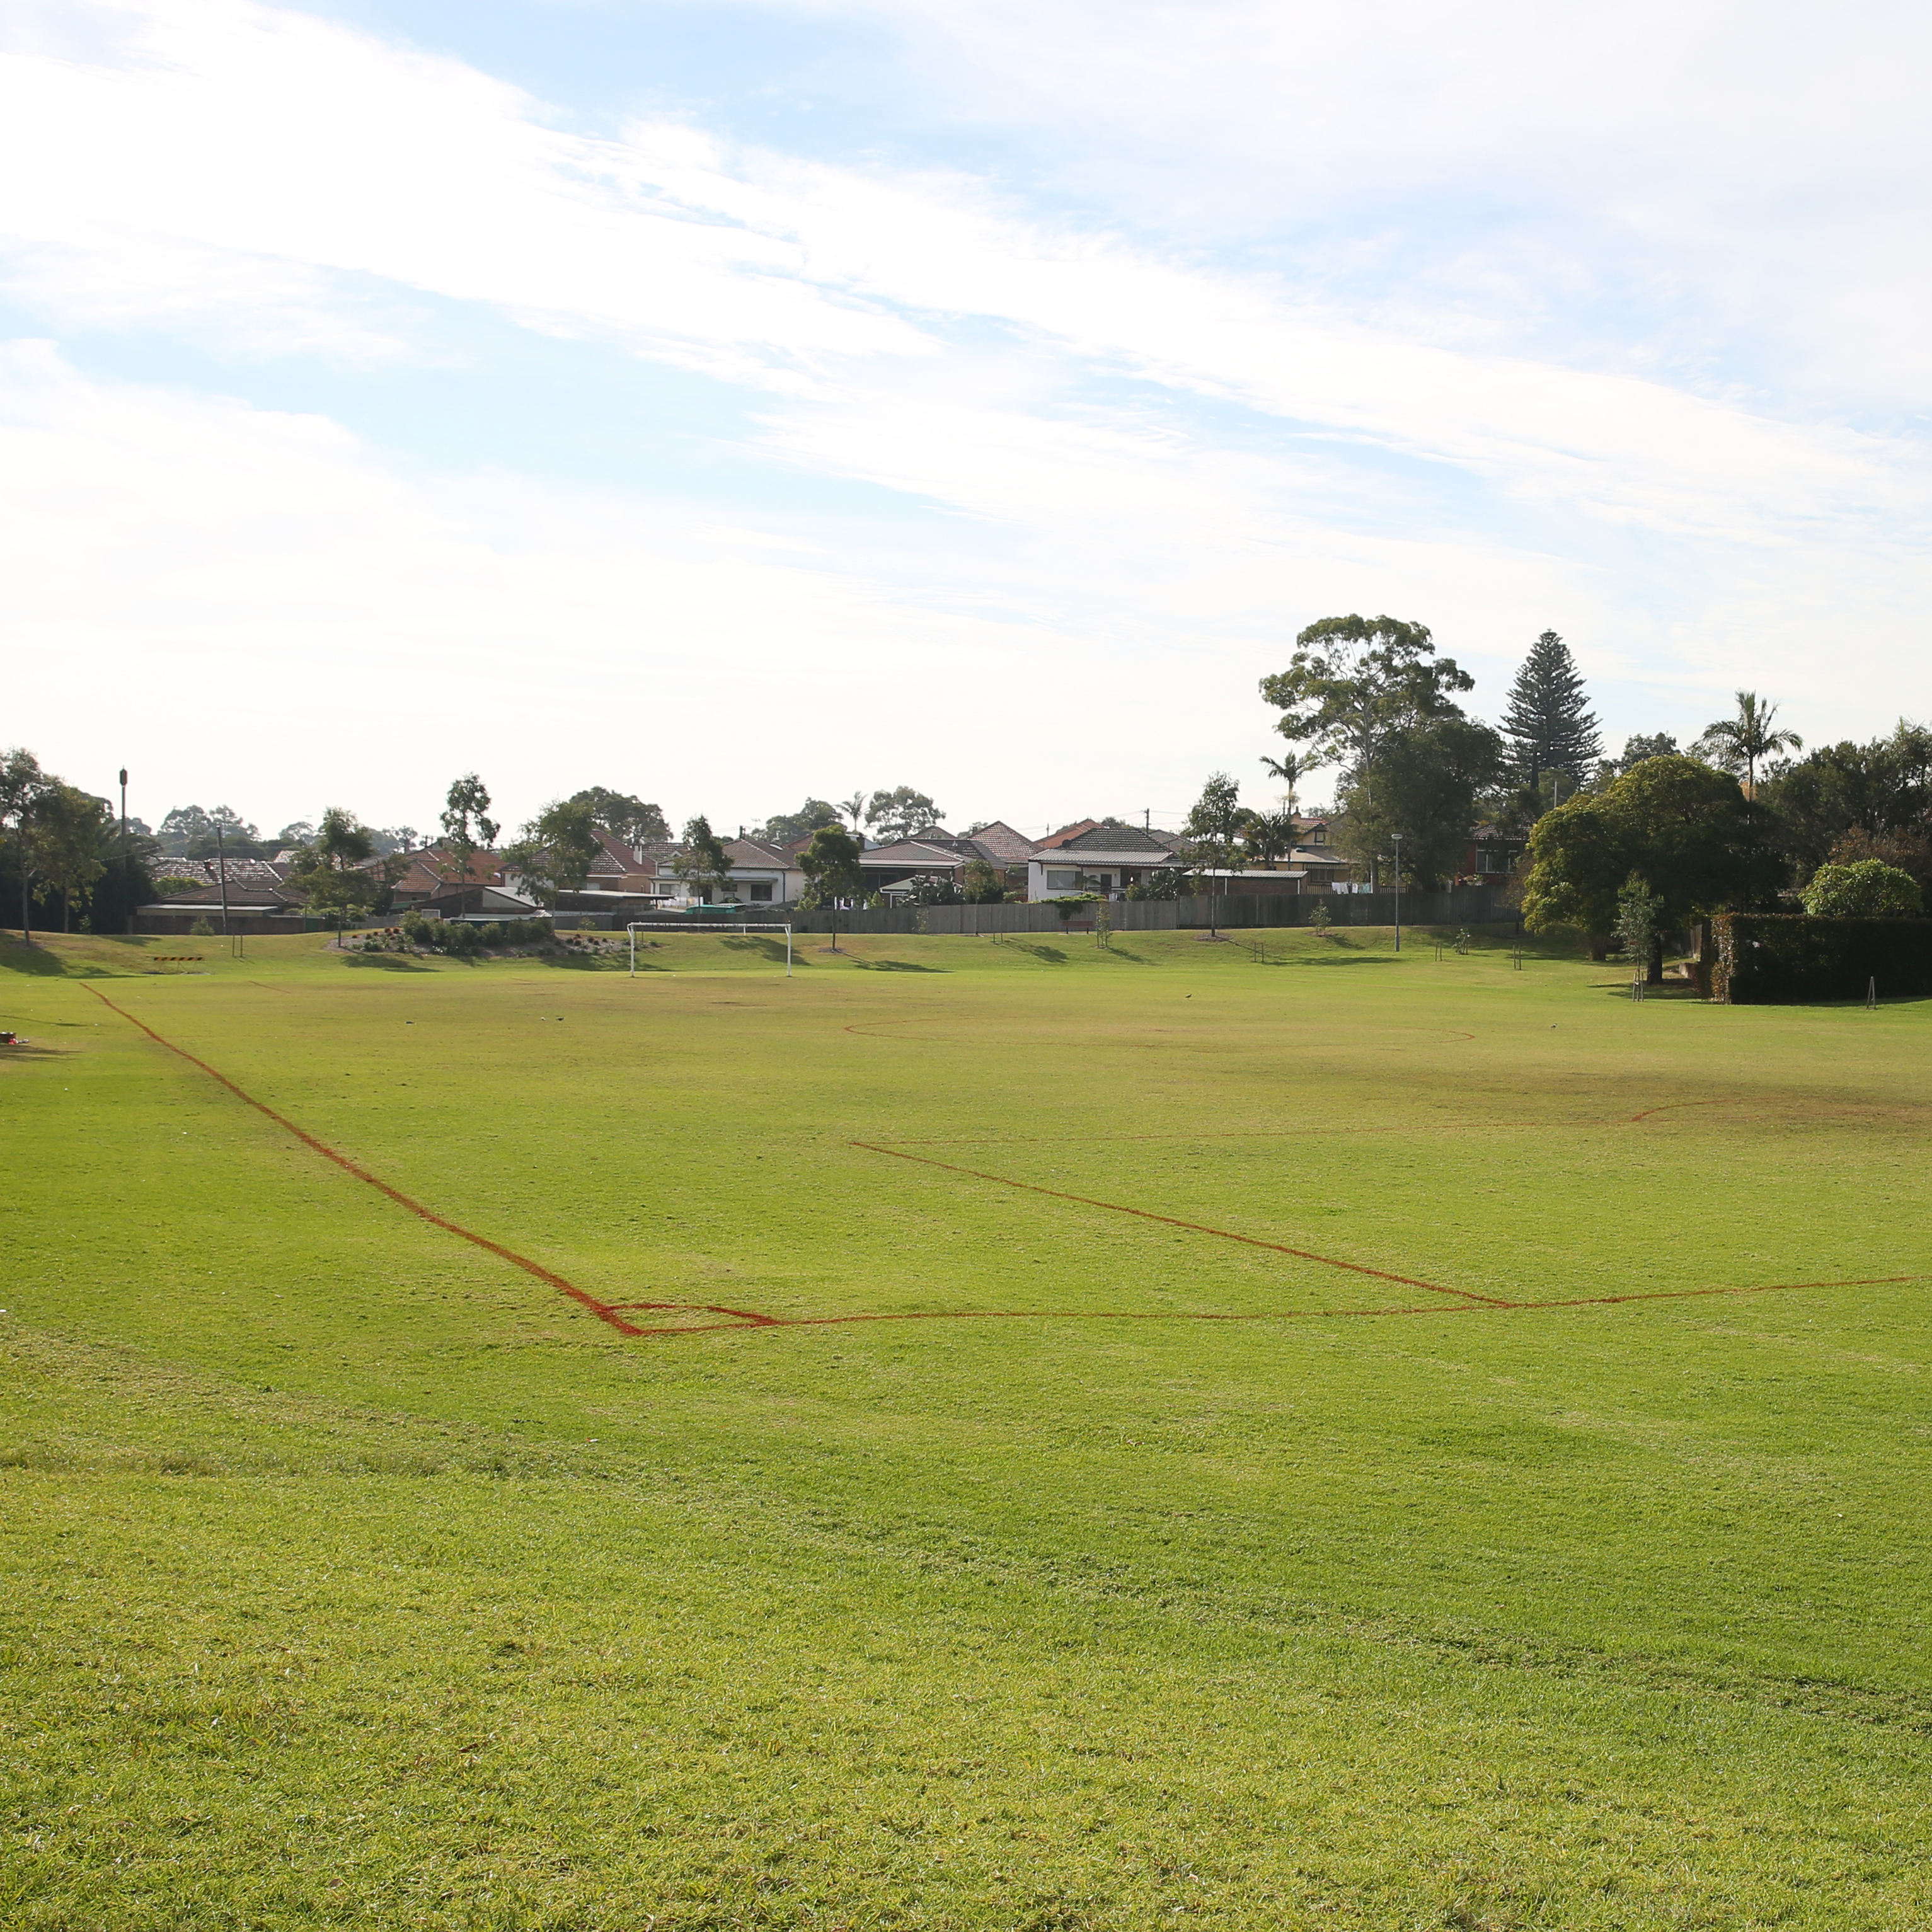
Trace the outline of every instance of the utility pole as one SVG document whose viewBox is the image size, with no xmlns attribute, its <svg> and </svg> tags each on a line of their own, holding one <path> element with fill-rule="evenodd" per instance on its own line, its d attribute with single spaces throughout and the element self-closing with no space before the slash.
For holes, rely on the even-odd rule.
<svg viewBox="0 0 1932 1932">
<path fill-rule="evenodd" d="M 129 842 L 127 796 L 128 773 L 126 768 L 121 768 L 118 775 L 121 800 L 121 827 L 123 866 L 122 889 L 130 892 L 126 914 L 126 932 L 131 936 L 134 932 L 134 910 L 131 895 L 131 868 L 129 859 Z"/>
<path fill-rule="evenodd" d="M 223 936 L 226 937 L 230 934 L 230 918 L 225 858 L 225 840 L 222 824 L 218 820 L 216 825 L 218 842 L 218 868 L 220 899 Z"/>
</svg>

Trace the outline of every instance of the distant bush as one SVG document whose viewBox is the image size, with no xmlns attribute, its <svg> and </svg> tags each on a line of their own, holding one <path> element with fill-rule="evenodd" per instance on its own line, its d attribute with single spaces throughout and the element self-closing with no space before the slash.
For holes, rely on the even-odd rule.
<svg viewBox="0 0 1932 1932">
<path fill-rule="evenodd" d="M 1800 896 L 1807 914 L 1813 917 L 1861 919 L 1910 918 L 1923 913 L 1921 888 L 1909 873 L 1874 858 L 1850 864 L 1821 865 Z"/>
<path fill-rule="evenodd" d="M 401 934 L 407 944 L 418 946 L 428 946 L 431 943 L 432 925 L 418 910 L 412 908 L 404 914 L 400 926 Z"/>
<path fill-rule="evenodd" d="M 189 929 L 190 936 L 203 938 L 214 937 L 215 928 L 205 915 L 197 920 Z"/>
</svg>

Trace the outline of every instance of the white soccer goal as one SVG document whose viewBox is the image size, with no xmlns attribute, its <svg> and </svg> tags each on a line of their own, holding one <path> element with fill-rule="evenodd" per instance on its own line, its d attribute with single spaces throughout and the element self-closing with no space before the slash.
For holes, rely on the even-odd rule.
<svg viewBox="0 0 1932 1932">
<path fill-rule="evenodd" d="M 626 928 L 629 938 L 629 976 L 635 977 L 637 966 L 637 935 L 639 932 L 730 932 L 741 934 L 764 932 L 782 932 L 785 934 L 786 976 L 792 976 L 794 927 L 790 923 L 736 922 L 700 922 L 676 921 L 629 922 Z"/>
</svg>

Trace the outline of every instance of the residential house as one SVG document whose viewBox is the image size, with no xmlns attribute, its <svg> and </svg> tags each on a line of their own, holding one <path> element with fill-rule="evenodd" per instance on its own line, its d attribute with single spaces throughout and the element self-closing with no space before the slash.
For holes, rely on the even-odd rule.
<svg viewBox="0 0 1932 1932">
<path fill-rule="evenodd" d="M 1085 830 L 1067 829 L 1043 843 L 1028 862 L 1028 898 L 1034 901 L 1090 892 L 1119 898 L 1132 886 L 1145 884 L 1150 877 L 1183 869 L 1182 861 L 1166 842 L 1147 830 L 1089 824 Z"/>
</svg>

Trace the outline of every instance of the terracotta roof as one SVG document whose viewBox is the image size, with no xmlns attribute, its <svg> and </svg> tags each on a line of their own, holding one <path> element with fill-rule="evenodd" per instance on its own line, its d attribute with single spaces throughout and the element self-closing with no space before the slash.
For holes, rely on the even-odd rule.
<svg viewBox="0 0 1932 1932">
<path fill-rule="evenodd" d="M 1056 848 L 1070 841 L 1099 828 L 1099 822 L 1089 818 L 1065 826 L 1039 842 L 1036 850 Z"/>
<path fill-rule="evenodd" d="M 1035 842 L 1003 821 L 994 821 L 967 835 L 994 863 L 1005 865 L 1022 864 L 1038 848 Z"/>
</svg>

